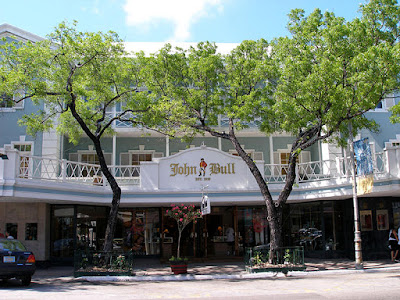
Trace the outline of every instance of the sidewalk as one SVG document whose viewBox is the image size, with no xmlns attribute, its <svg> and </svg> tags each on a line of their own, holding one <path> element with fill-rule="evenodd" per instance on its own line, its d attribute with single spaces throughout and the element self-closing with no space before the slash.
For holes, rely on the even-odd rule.
<svg viewBox="0 0 400 300">
<path fill-rule="evenodd" d="M 244 262 L 240 260 L 198 262 L 190 263 L 188 269 L 188 274 L 173 275 L 168 263 L 162 263 L 157 259 L 149 259 L 136 259 L 134 266 L 134 271 L 137 276 L 91 276 L 76 278 L 76 280 L 99 281 L 175 281 L 198 280 L 225 279 L 245 279 L 264 278 L 278 275 L 270 272 L 251 274 L 246 272 Z M 365 261 L 363 270 L 356 270 L 354 261 L 343 259 L 331 259 L 327 260 L 317 259 L 306 259 L 306 270 L 303 272 L 289 272 L 289 276 L 315 276 L 332 273 L 367 272 L 375 272 L 400 271 L 400 263 L 393 263 L 389 260 Z M 73 267 L 52 266 L 46 269 L 38 269 L 34 275 L 33 280 L 47 279 L 52 278 L 61 278 L 66 277 L 70 279 L 73 278 Z M 277 276 L 283 276 L 281 273 Z"/>
</svg>

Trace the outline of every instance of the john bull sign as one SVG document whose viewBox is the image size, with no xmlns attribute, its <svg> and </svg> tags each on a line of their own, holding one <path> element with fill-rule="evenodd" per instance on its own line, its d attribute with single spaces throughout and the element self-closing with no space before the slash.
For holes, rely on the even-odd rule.
<svg viewBox="0 0 400 300">
<path fill-rule="evenodd" d="M 208 185 L 210 189 L 219 189 L 223 190 L 230 189 L 246 189 L 256 187 L 256 183 L 247 166 L 241 158 L 219 150 L 214 148 L 203 147 L 193 148 L 183 151 L 171 156 L 154 160 L 159 162 L 159 187 L 162 189 L 187 190 L 199 190 L 203 185 Z"/>
<path fill-rule="evenodd" d="M 235 174 L 235 163 L 227 163 L 223 165 L 219 163 L 211 163 L 207 164 L 207 162 L 202 157 L 198 166 L 190 165 L 187 163 L 179 164 L 181 163 L 174 163 L 170 164 L 170 172 L 171 170 L 170 176 L 177 176 L 181 175 L 186 176 L 210 176 L 220 174 Z"/>
</svg>

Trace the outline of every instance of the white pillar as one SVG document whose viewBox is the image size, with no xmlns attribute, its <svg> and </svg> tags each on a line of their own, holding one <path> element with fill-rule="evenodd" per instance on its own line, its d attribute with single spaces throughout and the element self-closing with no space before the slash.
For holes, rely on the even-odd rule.
<svg viewBox="0 0 400 300">
<path fill-rule="evenodd" d="M 166 153 L 166 157 L 169 157 L 170 153 L 169 155 L 170 151 L 169 144 L 170 139 L 169 141 L 169 137 L 167 134 L 166 139 L 166 147 L 165 151 Z"/>
<path fill-rule="evenodd" d="M 275 162 L 274 163 L 273 148 L 273 139 L 272 135 L 269 136 L 269 140 L 270 156 L 270 164 L 274 164 Z"/>
<path fill-rule="evenodd" d="M 116 152 L 117 138 L 115 133 L 113 136 L 112 153 L 112 159 L 111 163 L 114 167 L 116 164 Z"/>
</svg>

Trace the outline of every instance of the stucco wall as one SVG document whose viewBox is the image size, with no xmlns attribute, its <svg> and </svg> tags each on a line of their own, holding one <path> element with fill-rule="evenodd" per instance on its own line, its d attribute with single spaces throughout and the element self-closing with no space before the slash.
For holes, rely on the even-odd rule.
<svg viewBox="0 0 400 300">
<path fill-rule="evenodd" d="M 49 259 L 50 224 L 50 212 L 49 205 L 44 203 L 17 203 L 7 202 L 5 203 L 0 203 L 0 229 L 2 233 L 5 233 L 7 223 L 17 223 L 18 227 L 17 238 L 30 250 L 34 253 L 37 261 L 44 261 Z M 37 223 L 37 240 L 25 240 L 25 231 L 26 223 Z"/>
</svg>

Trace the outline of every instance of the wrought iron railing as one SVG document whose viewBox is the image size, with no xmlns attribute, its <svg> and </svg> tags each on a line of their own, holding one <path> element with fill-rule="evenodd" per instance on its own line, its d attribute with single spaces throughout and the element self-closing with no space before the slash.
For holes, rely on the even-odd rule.
<svg viewBox="0 0 400 300">
<path fill-rule="evenodd" d="M 133 256 L 132 252 L 125 252 L 125 253 L 116 251 L 104 252 L 105 251 L 76 250 L 74 253 L 74 277 L 89 276 L 106 276 L 110 275 L 117 276 L 127 276 L 134 275 L 133 268 Z"/>
<path fill-rule="evenodd" d="M 302 246 L 286 247 L 280 247 L 271 252 L 269 245 L 262 245 L 251 248 L 246 248 L 245 255 L 244 259 L 245 259 L 246 270 L 250 272 L 280 271 L 284 272 L 291 271 L 299 271 L 305 269 L 304 254 L 304 249 Z"/>
</svg>

